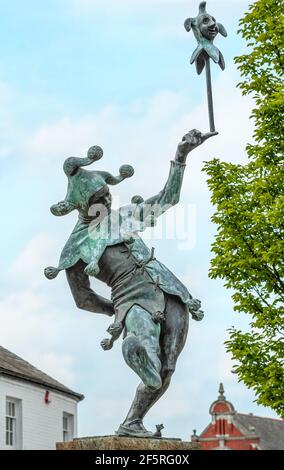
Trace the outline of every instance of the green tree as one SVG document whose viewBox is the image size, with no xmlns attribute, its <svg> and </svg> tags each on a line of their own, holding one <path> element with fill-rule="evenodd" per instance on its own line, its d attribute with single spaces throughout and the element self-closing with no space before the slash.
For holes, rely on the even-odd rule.
<svg viewBox="0 0 284 470">
<path fill-rule="evenodd" d="M 255 391 L 258 403 L 271 408 L 284 418 L 284 260 L 284 142 L 284 83 L 283 79 L 284 59 L 284 33 L 283 0 L 258 0 L 249 7 L 249 11 L 240 22 L 240 33 L 247 42 L 248 53 L 234 59 L 241 73 L 242 81 L 239 85 L 243 95 L 251 95 L 256 103 L 252 113 L 255 124 L 254 142 L 247 145 L 248 163 L 244 165 L 225 163 L 217 159 L 206 163 L 204 170 L 208 176 L 208 181 L 216 211 L 212 218 L 218 229 L 212 248 L 214 256 L 211 262 L 210 277 L 223 279 L 226 287 L 232 290 L 235 310 L 249 315 L 250 323 L 249 331 L 241 331 L 233 328 L 228 331 L 230 335 L 226 345 L 235 362 L 234 371 L 247 386 Z"/>
</svg>

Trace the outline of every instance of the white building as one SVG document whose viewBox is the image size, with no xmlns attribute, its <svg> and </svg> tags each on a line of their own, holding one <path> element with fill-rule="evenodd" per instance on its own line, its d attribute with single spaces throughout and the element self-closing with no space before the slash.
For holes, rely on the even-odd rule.
<svg viewBox="0 0 284 470">
<path fill-rule="evenodd" d="M 77 405 L 84 397 L 78 393 L 74 392 L 14 354 L 0 346 L 0 450 L 11 450 L 15 449 L 32 450 L 54 450 L 56 442 L 68 441 L 77 436 Z"/>
</svg>

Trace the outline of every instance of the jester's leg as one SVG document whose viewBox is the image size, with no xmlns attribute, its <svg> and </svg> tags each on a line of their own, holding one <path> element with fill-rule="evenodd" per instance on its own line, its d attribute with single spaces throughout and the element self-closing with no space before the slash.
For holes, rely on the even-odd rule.
<svg viewBox="0 0 284 470">
<path fill-rule="evenodd" d="M 162 381 L 162 385 L 159 389 L 153 390 L 146 386 L 143 382 L 138 386 L 135 397 L 127 416 L 124 422 L 118 431 L 122 428 L 130 431 L 128 435 L 131 435 L 131 429 L 140 427 L 142 437 L 143 422 L 143 418 L 149 410 L 167 390 L 170 384 L 171 378 L 175 370 L 177 360 L 184 346 L 187 337 L 189 320 L 188 311 L 182 302 L 175 296 L 167 296 L 167 300 L 165 312 L 165 320 L 162 325 L 160 341 L 161 351 L 160 356 L 162 365 L 160 374 Z M 150 436 L 146 430 L 145 437 Z"/>
<path fill-rule="evenodd" d="M 122 347 L 124 358 L 126 362 L 137 374 L 142 380 L 145 387 L 150 390 L 158 390 L 162 384 L 160 373 L 161 365 L 159 357 L 160 349 L 159 345 L 160 329 L 160 325 L 154 322 L 151 316 L 148 312 L 137 305 L 131 308 L 127 315 L 125 323 L 127 334 Z M 153 434 L 145 429 L 141 419 L 136 419 L 123 423 L 118 429 L 117 434 L 121 436 L 144 437 L 151 437 Z"/>
<path fill-rule="evenodd" d="M 159 357 L 160 351 L 159 341 L 160 335 L 160 324 L 156 323 L 152 320 L 151 314 L 139 306 L 138 305 L 134 305 L 127 314 L 125 324 L 127 335 L 123 342 L 122 349 L 124 358 L 126 362 L 137 374 L 146 386 L 155 390 L 160 388 L 162 384 L 160 374 L 161 365 Z"/>
</svg>

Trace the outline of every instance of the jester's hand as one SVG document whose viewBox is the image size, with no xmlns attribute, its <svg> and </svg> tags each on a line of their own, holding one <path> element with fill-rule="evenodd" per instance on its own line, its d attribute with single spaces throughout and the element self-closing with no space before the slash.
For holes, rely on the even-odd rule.
<svg viewBox="0 0 284 470">
<path fill-rule="evenodd" d="M 194 311 L 194 312 L 200 310 L 201 306 L 201 301 L 198 299 L 191 299 L 188 303 L 188 307 L 191 312 Z"/>
<path fill-rule="evenodd" d="M 210 132 L 204 134 L 197 130 L 193 129 L 186 134 L 182 139 L 182 140 L 178 145 L 177 151 L 176 153 L 175 160 L 181 163 L 185 163 L 187 155 L 193 150 L 202 144 L 208 139 L 214 136 L 218 135 L 218 132 Z"/>
<path fill-rule="evenodd" d="M 101 344 L 102 349 L 105 351 L 112 349 L 113 345 L 113 343 L 112 339 L 105 338 L 107 339 L 103 339 L 100 344 Z"/>
<path fill-rule="evenodd" d="M 198 312 L 193 312 L 191 313 L 192 317 L 195 321 L 202 321 L 202 320 L 204 317 L 204 312 L 201 310 L 196 311 Z"/>
<path fill-rule="evenodd" d="M 193 319 L 197 321 L 201 321 L 203 319 L 204 315 L 203 309 L 202 311 L 201 308 L 201 304 L 200 300 L 196 299 L 191 299 L 188 303 L 187 305 L 190 313 L 191 313 Z"/>
<path fill-rule="evenodd" d="M 107 332 L 115 339 L 119 338 L 120 334 L 122 333 L 123 329 L 124 328 L 122 323 L 121 322 L 117 322 L 112 324 L 108 327 Z"/>
</svg>

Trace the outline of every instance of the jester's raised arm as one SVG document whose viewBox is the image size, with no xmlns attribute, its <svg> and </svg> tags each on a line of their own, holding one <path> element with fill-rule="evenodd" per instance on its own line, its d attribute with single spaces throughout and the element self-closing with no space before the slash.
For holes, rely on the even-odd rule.
<svg viewBox="0 0 284 470">
<path fill-rule="evenodd" d="M 184 172 L 186 164 L 186 160 L 189 153 L 209 138 L 218 134 L 217 132 L 203 134 L 195 129 L 190 131 L 186 134 L 178 145 L 175 157 L 172 161 L 168 178 L 163 190 L 156 195 L 149 198 L 144 201 L 137 196 L 133 198 L 133 202 L 138 204 L 138 210 L 135 217 L 140 219 L 145 222 L 148 218 L 152 219 L 153 224 L 150 221 L 149 225 L 153 225 L 156 218 L 175 205 L 179 202 Z"/>
</svg>

